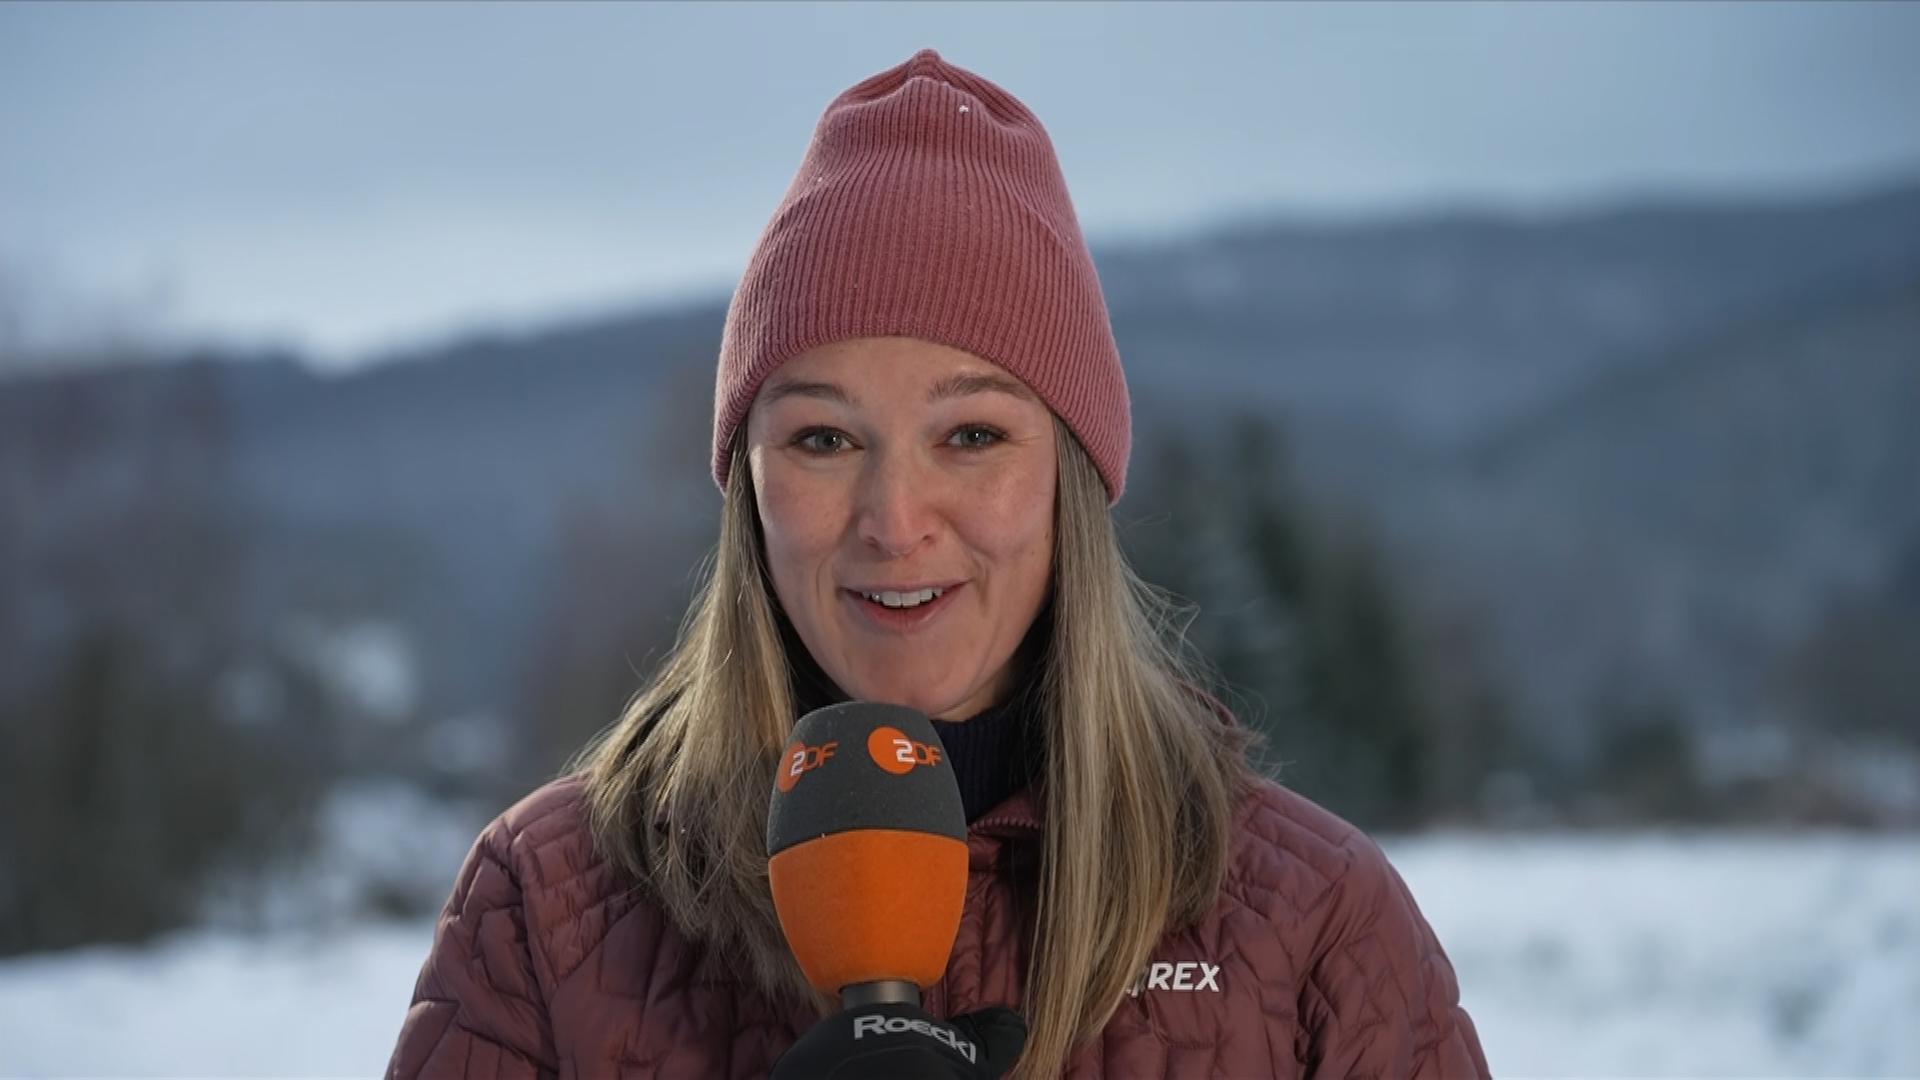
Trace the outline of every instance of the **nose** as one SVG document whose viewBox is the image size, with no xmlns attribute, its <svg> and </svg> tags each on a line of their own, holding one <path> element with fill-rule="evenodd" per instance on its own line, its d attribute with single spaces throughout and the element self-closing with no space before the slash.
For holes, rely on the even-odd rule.
<svg viewBox="0 0 1920 1080">
<path fill-rule="evenodd" d="M 856 507 L 856 525 L 861 541 L 889 557 L 902 557 L 910 554 L 933 537 L 937 526 L 935 478 L 917 465 L 909 453 L 871 452 L 862 473 Z"/>
</svg>

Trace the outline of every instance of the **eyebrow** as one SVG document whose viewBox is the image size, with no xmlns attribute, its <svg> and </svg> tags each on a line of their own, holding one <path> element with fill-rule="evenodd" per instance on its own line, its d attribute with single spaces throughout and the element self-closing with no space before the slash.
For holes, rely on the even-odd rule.
<svg viewBox="0 0 1920 1080">
<path fill-rule="evenodd" d="M 1032 392 L 1016 379 L 993 373 L 968 373 L 945 377 L 930 389 L 926 399 L 929 403 L 986 392 L 1004 393 L 1028 401 L 1037 400 Z M 805 397 L 836 402 L 849 407 L 857 407 L 856 401 L 838 385 L 829 382 L 783 379 L 769 384 L 763 392 L 766 403 L 770 404 L 787 397 Z"/>
<path fill-rule="evenodd" d="M 943 379 L 932 387 L 926 400 L 931 403 L 951 398 L 986 392 L 1000 392 L 1025 400 L 1036 400 L 1034 394 L 1026 386 L 1015 379 L 995 373 L 973 373 L 953 375 Z"/>
<path fill-rule="evenodd" d="M 822 382 L 786 379 L 773 382 L 766 386 L 762 392 L 763 400 L 767 405 L 788 397 L 807 397 L 837 402 L 852 407 L 856 404 L 837 384 Z"/>
</svg>

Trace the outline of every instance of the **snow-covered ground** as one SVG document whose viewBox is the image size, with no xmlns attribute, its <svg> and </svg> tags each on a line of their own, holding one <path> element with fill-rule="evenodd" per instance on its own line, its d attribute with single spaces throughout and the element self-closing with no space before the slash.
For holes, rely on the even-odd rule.
<svg viewBox="0 0 1920 1080">
<path fill-rule="evenodd" d="M 1643 834 L 1613 837 L 1427 837 L 1384 843 L 1451 956 L 1493 1070 L 1507 1076 L 1621 1076 L 1920 1077 L 1920 836 Z"/>
<path fill-rule="evenodd" d="M 178 934 L 146 949 L 93 948 L 0 964 L 0 1076 L 190 1077 L 372 1077 L 381 1075 L 409 1000 L 415 976 L 431 937 L 430 923 L 372 926 L 320 936 L 247 937 L 211 932 Z"/>
<path fill-rule="evenodd" d="M 1451 954 L 1491 1063 L 1499 1076 L 1920 1076 L 1920 837 L 1665 835 L 1500 837 L 1449 835 L 1390 840 L 1385 844 Z M 424 922 L 255 939 L 212 931 L 181 934 L 144 949 L 93 949 L 0 963 L 0 1076 L 373 1076 L 382 1071 L 431 932 Z"/>
</svg>

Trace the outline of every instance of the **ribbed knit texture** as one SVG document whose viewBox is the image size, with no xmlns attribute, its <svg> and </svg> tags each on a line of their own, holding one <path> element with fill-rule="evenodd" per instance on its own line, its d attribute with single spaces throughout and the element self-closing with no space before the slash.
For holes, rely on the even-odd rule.
<svg viewBox="0 0 1920 1080">
<path fill-rule="evenodd" d="M 765 378 L 785 360 L 816 346 L 855 337 L 907 336 L 959 348 L 993 362 L 1019 378 L 1060 416 L 1096 463 L 1112 503 L 1123 493 L 1130 442 L 1130 402 L 1104 299 L 1049 138 L 1034 113 L 994 83 L 946 62 L 930 49 L 839 94 L 823 113 L 796 177 L 764 231 L 732 299 L 725 326 L 716 383 L 713 461 L 715 481 L 725 488 L 732 438 Z"/>
</svg>

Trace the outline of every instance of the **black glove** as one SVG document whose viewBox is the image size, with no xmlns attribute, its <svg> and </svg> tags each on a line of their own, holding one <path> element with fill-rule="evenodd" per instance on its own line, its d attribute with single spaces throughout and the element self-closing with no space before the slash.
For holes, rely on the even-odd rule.
<svg viewBox="0 0 1920 1080">
<path fill-rule="evenodd" d="M 1023 1017 L 1008 1008 L 991 1008 L 942 1021 L 915 1007 L 889 1002 L 859 1007 L 826 1018 L 805 1034 L 774 1064 L 771 1080 L 997 1080 L 1012 1066 L 1025 1046 L 1028 1029 Z"/>
</svg>

